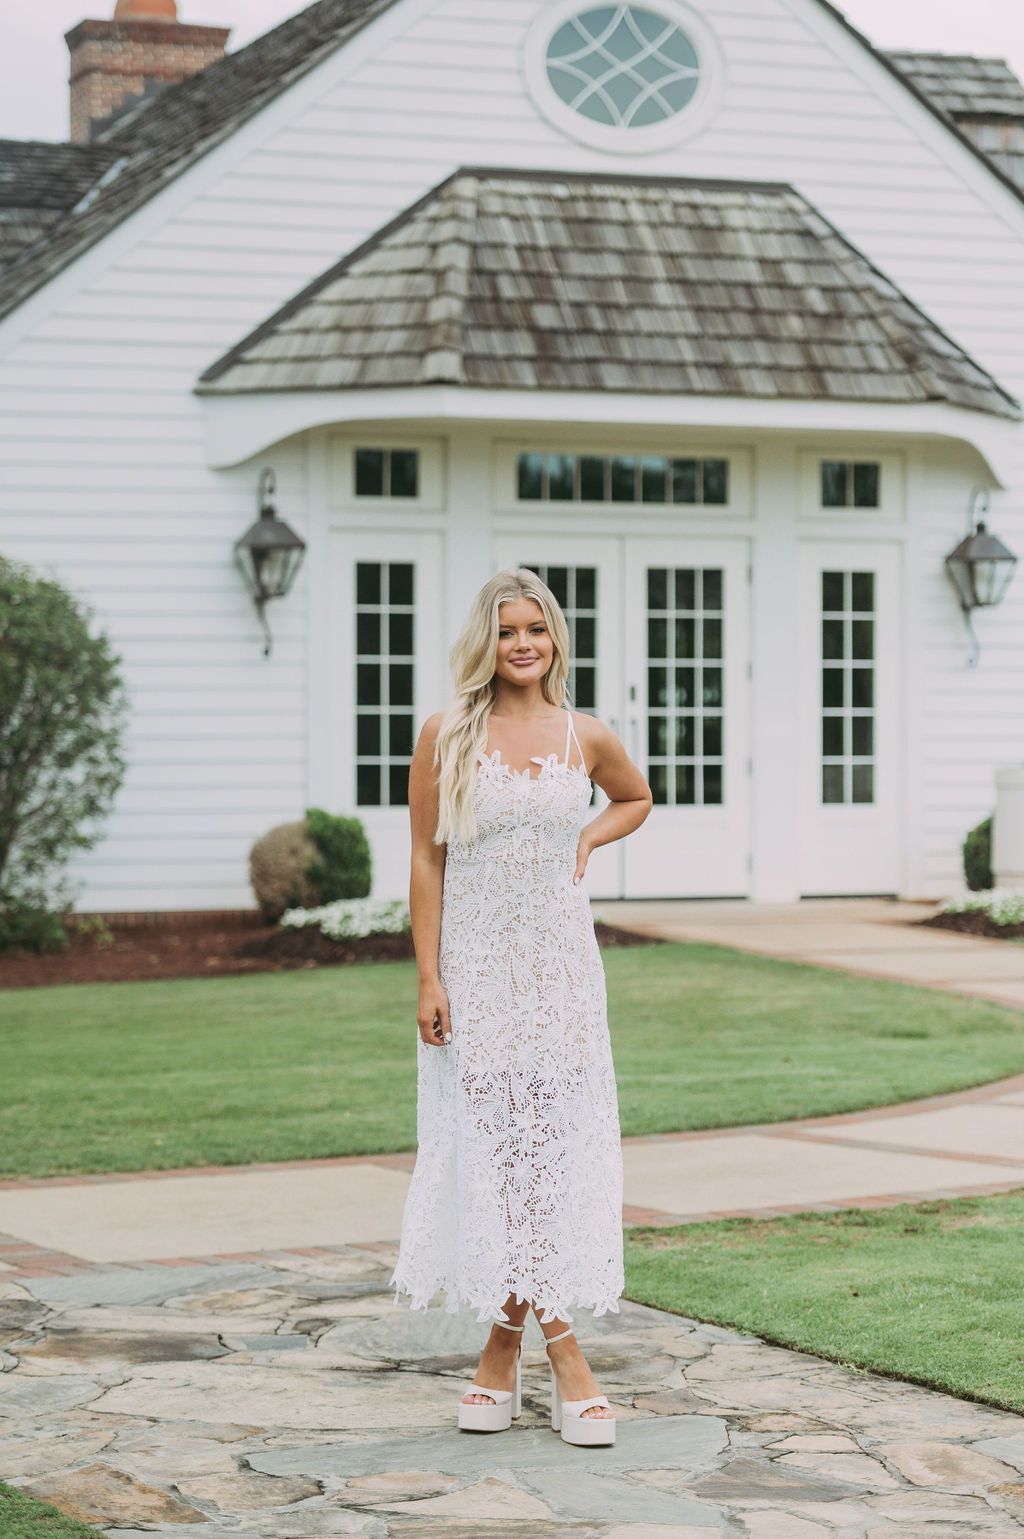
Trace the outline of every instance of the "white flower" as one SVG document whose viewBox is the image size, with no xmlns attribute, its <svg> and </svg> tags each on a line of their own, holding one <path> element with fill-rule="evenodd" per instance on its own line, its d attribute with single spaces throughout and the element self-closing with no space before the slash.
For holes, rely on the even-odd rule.
<svg viewBox="0 0 1024 1539">
<path fill-rule="evenodd" d="M 291 909 L 284 914 L 280 922 L 281 927 L 298 929 L 314 927 L 329 939 L 339 940 L 381 934 L 400 934 L 410 930 L 409 904 L 403 900 L 392 901 L 368 898 L 350 900 L 342 900 L 314 909 Z"/>
<path fill-rule="evenodd" d="M 943 903 L 941 912 L 955 915 L 960 914 L 979 913 L 986 914 L 995 924 L 1003 926 L 1024 924 L 1024 890 L 998 889 L 964 893 Z"/>
</svg>

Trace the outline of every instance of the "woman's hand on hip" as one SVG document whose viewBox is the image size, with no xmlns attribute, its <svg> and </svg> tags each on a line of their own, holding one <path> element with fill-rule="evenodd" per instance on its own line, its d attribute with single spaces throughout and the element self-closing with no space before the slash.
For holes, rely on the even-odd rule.
<svg viewBox="0 0 1024 1539">
<path fill-rule="evenodd" d="M 585 876 L 591 850 L 591 846 L 588 840 L 581 835 L 578 846 L 576 860 L 576 866 L 572 882 L 577 886 Z"/>
<path fill-rule="evenodd" d="M 423 1042 L 430 1046 L 444 1046 L 451 1041 L 450 1010 L 447 993 L 438 981 L 420 983 L 417 1017 L 420 1036 Z"/>
</svg>

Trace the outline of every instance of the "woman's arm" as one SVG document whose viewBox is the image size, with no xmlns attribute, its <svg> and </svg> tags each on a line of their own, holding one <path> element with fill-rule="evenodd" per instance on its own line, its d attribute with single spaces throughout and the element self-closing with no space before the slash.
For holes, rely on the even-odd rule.
<svg viewBox="0 0 1024 1539">
<path fill-rule="evenodd" d="M 581 746 L 587 758 L 590 777 L 606 794 L 610 803 L 581 831 L 574 882 L 580 881 L 585 873 L 590 854 L 594 849 L 625 837 L 645 821 L 652 807 L 652 795 L 643 775 L 629 757 L 618 737 L 604 724 L 591 717 L 576 717 L 581 735 Z"/>
<path fill-rule="evenodd" d="M 420 735 L 410 767 L 409 796 L 412 842 L 410 889 L 410 917 L 419 978 L 417 1019 L 421 1038 L 427 1045 L 441 1046 L 450 1031 L 449 1002 L 438 975 L 442 899 L 446 847 L 435 843 L 433 836 L 437 826 L 439 798 L 434 752 L 441 717 L 438 713 L 427 720 Z"/>
</svg>

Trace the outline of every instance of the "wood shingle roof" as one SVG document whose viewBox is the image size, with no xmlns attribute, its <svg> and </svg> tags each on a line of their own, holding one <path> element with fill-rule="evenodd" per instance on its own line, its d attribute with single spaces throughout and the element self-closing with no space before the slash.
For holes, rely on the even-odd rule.
<svg viewBox="0 0 1024 1539">
<path fill-rule="evenodd" d="M 899 403 L 941 401 L 1006 417 L 1019 415 L 1013 399 L 837 232 L 811 204 L 786 185 L 463 169 L 303 292 L 202 376 L 203 393 L 343 389 L 429 385 Z"/>
<path fill-rule="evenodd" d="M 310 6 L 193 77 L 140 100 L 135 107 L 122 114 L 86 149 L 109 152 L 91 183 L 92 197 L 81 196 L 64 210 L 19 222 L 11 217 L 6 265 L 0 257 L 0 318 L 10 312 L 187 169 L 376 18 L 396 5 L 399 0 L 317 0 Z M 925 80 L 902 62 L 926 55 L 887 55 L 875 49 L 830 0 L 815 2 L 891 72 L 1018 196 L 1024 196 L 1024 186 L 1015 182 L 1016 169 L 964 131 L 956 116 L 945 110 Z M 43 148 L 60 152 L 78 146 L 50 145 Z"/>
<path fill-rule="evenodd" d="M 9 140 L 0 140 L 0 269 L 12 263 L 45 236 L 103 175 L 118 158 L 118 152 L 102 146 Z"/>
</svg>

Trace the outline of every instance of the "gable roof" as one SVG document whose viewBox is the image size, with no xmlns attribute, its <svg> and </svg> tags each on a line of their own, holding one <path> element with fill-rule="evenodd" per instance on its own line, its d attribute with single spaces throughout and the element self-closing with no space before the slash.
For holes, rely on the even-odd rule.
<svg viewBox="0 0 1024 1539">
<path fill-rule="evenodd" d="M 952 124 L 957 125 L 997 168 L 1024 190 L 1024 84 L 1003 59 L 901 51 L 887 56 L 915 86 L 929 97 Z"/>
<path fill-rule="evenodd" d="M 327 273 L 205 373 L 198 388 L 208 394 L 430 385 L 898 403 L 942 401 L 1008 418 L 1020 415 L 1013 399 L 837 232 L 801 195 L 787 185 L 470 169 L 461 170 Z"/>
<path fill-rule="evenodd" d="M 319 0 L 240 50 L 225 56 L 202 72 L 141 101 L 135 108 L 117 119 L 89 147 L 114 152 L 106 167 L 108 179 L 92 199 L 53 226 L 45 246 L 26 252 L 0 276 L 0 317 L 4 316 L 169 183 L 398 0 Z"/>
<path fill-rule="evenodd" d="M 117 158 L 117 151 L 94 145 L 60 144 L 28 141 L 0 140 L 0 268 L 8 265 L 46 234 L 103 174 Z"/>
<path fill-rule="evenodd" d="M 954 119 L 990 116 L 1002 119 L 1024 119 L 1024 85 L 1004 59 L 900 50 L 887 52 L 886 57 L 945 113 Z"/>
<path fill-rule="evenodd" d="M 399 0 L 318 0 L 245 47 L 229 54 L 199 74 L 146 99 L 114 121 L 93 143 L 119 151 L 117 160 L 107 167 L 105 180 L 94 185 L 94 195 L 48 226 L 46 241 L 25 243 L 0 278 L 0 320 L 194 163 Z M 990 171 L 1020 198 L 1024 190 L 906 73 L 859 32 L 830 0 L 814 0 L 892 74 Z"/>
</svg>

